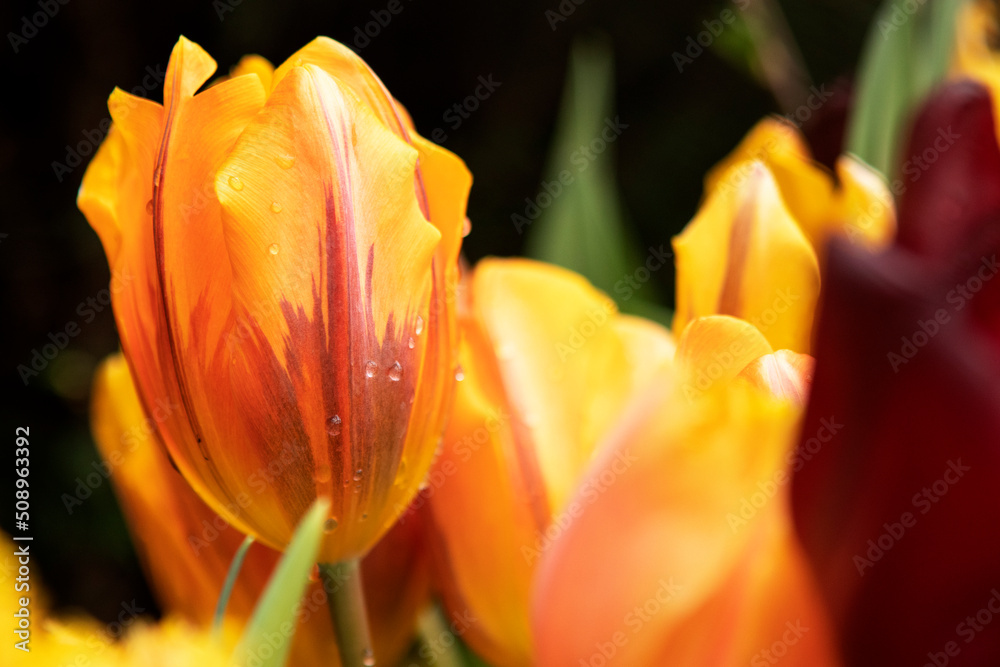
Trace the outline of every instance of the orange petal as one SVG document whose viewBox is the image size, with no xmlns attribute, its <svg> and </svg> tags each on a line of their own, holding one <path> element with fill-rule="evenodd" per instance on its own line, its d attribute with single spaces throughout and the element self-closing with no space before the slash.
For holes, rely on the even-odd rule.
<svg viewBox="0 0 1000 667">
<path fill-rule="evenodd" d="M 91 411 L 94 436 L 160 605 L 170 614 L 177 614 L 205 629 L 211 624 L 222 584 L 244 535 L 213 512 L 169 464 L 155 438 L 155 426 L 165 415 L 159 407 L 147 419 L 122 355 L 109 357 L 97 370 Z M 429 571 L 421 522 L 413 520 L 393 528 L 362 562 L 367 604 L 371 614 L 373 640 L 379 659 L 391 664 L 403 654 L 412 640 L 416 618 L 429 597 Z M 329 620 L 325 593 L 317 582 L 307 591 L 292 647 L 291 664 L 338 664 L 336 644 Z M 240 627 L 248 620 L 281 554 L 256 543 L 249 551 L 230 599 L 227 613 Z"/>
<path fill-rule="evenodd" d="M 575 665 L 613 654 L 613 665 L 715 665 L 746 664 L 781 638 L 786 622 L 800 622 L 810 629 L 788 646 L 787 664 L 818 666 L 833 665 L 824 612 L 795 543 L 787 508 L 788 463 L 799 413 L 790 405 L 739 384 L 707 393 L 704 400 L 688 404 L 668 376 L 638 404 L 609 441 L 572 502 L 580 507 L 579 515 L 561 533 L 540 564 L 533 597 L 533 628 L 537 646 L 536 665 Z M 581 595 L 580 584 L 586 582 L 586 595 Z"/>
<path fill-rule="evenodd" d="M 333 497 L 333 516 L 340 520 L 334 554 L 332 537 L 321 556 L 330 563 L 358 555 L 391 525 L 430 463 L 434 448 L 422 421 L 441 422 L 440 405 L 411 417 L 411 403 L 421 391 L 440 396 L 453 373 L 450 360 L 420 366 L 428 336 L 421 336 L 424 326 L 439 328 L 428 312 L 434 286 L 432 264 L 442 234 L 422 216 L 413 185 L 417 151 L 386 129 L 373 113 L 319 67 L 296 67 L 279 80 L 263 111 L 250 123 L 218 172 L 215 189 L 224 209 L 226 242 L 233 269 L 233 290 L 242 334 L 229 340 L 234 359 L 232 381 L 239 413 L 257 417 L 250 439 L 260 456 L 288 440 L 310 442 L 313 461 L 298 459 L 307 469 L 288 472 L 299 483 L 288 491 L 305 502 L 317 491 Z M 282 507 L 290 529 L 302 510 L 296 501 Z M 397 483 L 397 464 L 409 456 L 409 472 Z M 238 471 L 240 452 L 235 451 L 231 465 Z"/>
</svg>

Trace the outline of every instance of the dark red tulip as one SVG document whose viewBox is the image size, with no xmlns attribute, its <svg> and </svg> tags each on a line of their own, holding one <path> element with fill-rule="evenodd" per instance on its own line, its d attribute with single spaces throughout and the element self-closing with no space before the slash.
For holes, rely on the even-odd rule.
<svg viewBox="0 0 1000 667">
<path fill-rule="evenodd" d="M 1000 338 L 995 324 L 1000 316 L 1000 159 L 988 93 L 978 85 L 965 82 L 945 87 L 925 108 L 915 123 L 908 156 L 920 155 L 937 142 L 937 158 L 911 180 L 903 169 L 898 244 L 881 255 L 865 253 L 844 243 L 834 243 L 829 256 L 816 347 L 816 372 L 800 450 L 826 420 L 843 425 L 795 476 L 793 490 L 795 522 L 838 629 L 846 665 L 1000 665 L 1000 438 Z M 945 147 L 948 131 L 960 136 Z"/>
</svg>

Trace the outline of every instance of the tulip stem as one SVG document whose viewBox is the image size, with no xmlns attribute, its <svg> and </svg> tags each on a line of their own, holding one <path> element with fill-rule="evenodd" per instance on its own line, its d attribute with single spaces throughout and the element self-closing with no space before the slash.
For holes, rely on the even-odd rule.
<svg viewBox="0 0 1000 667">
<path fill-rule="evenodd" d="M 374 655 L 372 649 L 361 576 L 359 559 L 334 564 L 319 564 L 320 575 L 326 592 L 341 659 L 342 667 L 371 667 L 375 665 Z"/>
</svg>

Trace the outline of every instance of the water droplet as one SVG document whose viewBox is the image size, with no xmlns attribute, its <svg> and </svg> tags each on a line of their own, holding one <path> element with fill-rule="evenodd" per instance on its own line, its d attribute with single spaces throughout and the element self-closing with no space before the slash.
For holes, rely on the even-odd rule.
<svg viewBox="0 0 1000 667">
<path fill-rule="evenodd" d="M 229 179 L 229 184 L 233 189 L 237 191 L 241 191 L 244 187 L 242 182 L 239 177 L 235 176 L 231 176 Z"/>
<path fill-rule="evenodd" d="M 332 436 L 336 436 L 340 434 L 341 430 L 342 420 L 339 415 L 334 415 L 327 420 L 327 430 L 328 434 Z"/>
<path fill-rule="evenodd" d="M 315 481 L 321 484 L 328 483 L 332 477 L 332 472 L 331 467 L 327 464 L 320 464 L 315 468 L 314 475 Z"/>
<path fill-rule="evenodd" d="M 414 340 L 411 336 L 408 340 L 408 348 L 410 349 L 414 349 L 415 345 L 415 341 Z"/>
<path fill-rule="evenodd" d="M 294 66 L 299 67 L 303 66 L 303 58 L 297 58 L 294 63 Z"/>
<path fill-rule="evenodd" d="M 459 382 L 463 381 L 465 378 L 464 371 L 462 367 L 458 366 L 455 373 L 455 380 Z"/>
<path fill-rule="evenodd" d="M 324 531 L 329 533 L 335 530 L 338 526 L 338 522 L 336 518 L 331 517 L 326 520 L 324 524 Z"/>
<path fill-rule="evenodd" d="M 415 334 L 419 336 L 423 332 L 424 322 L 422 317 L 418 315 L 415 321 Z"/>
<path fill-rule="evenodd" d="M 403 371 L 402 365 L 397 360 L 390 368 L 388 372 L 388 376 L 390 380 L 395 381 L 400 381 Z"/>
<path fill-rule="evenodd" d="M 354 488 L 354 492 L 355 494 L 359 494 L 361 490 L 362 486 L 360 482 L 356 482 Z"/>
<path fill-rule="evenodd" d="M 278 244 L 274 243 L 269 246 L 269 250 L 270 254 L 275 255 L 279 253 L 280 248 Z"/>
<path fill-rule="evenodd" d="M 371 360 L 366 363 L 365 373 L 368 378 L 374 377 L 378 369 L 378 364 L 373 360 Z"/>
<path fill-rule="evenodd" d="M 362 477 L 363 472 L 363 468 L 358 468 L 355 473 L 354 477 L 354 481 L 360 481 Z"/>
<path fill-rule="evenodd" d="M 370 648 L 366 648 L 363 652 L 363 658 L 362 663 L 364 667 L 375 667 L 376 663 L 374 656 Z"/>
<path fill-rule="evenodd" d="M 273 201 L 270 207 L 273 213 L 279 213 L 282 211 L 282 207 L 280 203 L 276 201 Z"/>
<path fill-rule="evenodd" d="M 418 487 L 418 492 L 422 492 L 425 491 L 430 488 L 429 482 L 425 477 L 420 483 Z"/>
<path fill-rule="evenodd" d="M 471 232 L 472 226 L 470 219 L 466 217 L 463 223 L 462 234 L 463 238 L 468 236 Z"/>
<path fill-rule="evenodd" d="M 294 164 L 295 160 L 294 156 L 289 155 L 280 155 L 275 158 L 276 163 L 283 169 L 290 169 Z"/>
<path fill-rule="evenodd" d="M 367 513 L 363 513 L 360 518 L 360 521 L 364 521 L 367 520 L 368 516 L 368 514 Z"/>
<path fill-rule="evenodd" d="M 147 214 L 152 215 L 154 211 L 154 202 L 152 198 L 146 203 L 145 209 Z"/>
</svg>

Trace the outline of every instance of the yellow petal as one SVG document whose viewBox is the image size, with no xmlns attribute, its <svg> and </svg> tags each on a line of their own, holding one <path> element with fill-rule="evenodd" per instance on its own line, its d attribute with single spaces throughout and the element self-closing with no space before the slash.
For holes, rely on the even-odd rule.
<svg viewBox="0 0 1000 667">
<path fill-rule="evenodd" d="M 686 326 L 679 339 L 674 363 L 684 396 L 690 400 L 716 387 L 724 386 L 737 376 L 753 361 L 772 352 L 771 346 L 758 329 L 747 322 L 730 316 L 709 316 L 696 319 Z"/>
<path fill-rule="evenodd" d="M 711 170 L 706 178 L 706 192 L 712 192 L 718 188 L 737 187 L 740 180 L 750 174 L 752 161 L 764 163 L 774 177 L 786 206 L 793 217 L 814 246 L 825 239 L 824 227 L 828 218 L 828 211 L 834 185 L 827 171 L 813 161 L 809 149 L 797 128 L 786 121 L 771 117 L 760 121 L 729 156 Z"/>
<path fill-rule="evenodd" d="M 987 0 L 967 1 L 959 11 L 956 30 L 954 58 L 951 70 L 951 78 L 973 78 L 984 84 L 991 92 L 994 108 L 994 120 L 1000 119 L 1000 54 L 994 49 L 998 32 L 997 11 L 994 5 Z"/>
<path fill-rule="evenodd" d="M 816 253 L 783 202 L 773 175 L 762 163 L 755 162 L 736 187 L 721 187 L 712 191 L 694 219 L 674 242 L 677 266 L 677 308 L 673 330 L 679 333 L 694 318 L 714 314 L 730 315 L 749 321 L 764 333 L 773 348 L 786 348 L 805 353 L 809 350 L 815 304 L 820 284 L 819 269 Z"/>
<path fill-rule="evenodd" d="M 833 233 L 842 233 L 851 241 L 874 250 L 883 248 L 893 240 L 896 230 L 896 213 L 892 195 L 881 176 L 871 168 L 851 156 L 840 156 L 835 165 L 839 184 L 828 213 L 829 225 L 827 237 Z"/>
<path fill-rule="evenodd" d="M 230 78 L 234 78 L 240 76 L 248 74 L 253 74 L 257 76 L 261 82 L 264 90 L 269 92 L 271 90 L 274 71 L 274 67 L 270 61 L 263 57 L 258 55 L 246 55 L 230 70 Z"/>
<path fill-rule="evenodd" d="M 631 395 L 643 391 L 655 373 L 670 364 L 675 348 L 666 329 L 653 323 L 617 314 L 612 301 L 575 273 L 530 260 L 482 260 L 470 277 L 468 313 L 462 317 L 461 380 L 440 457 L 429 478 L 431 503 L 441 544 L 440 555 L 445 573 L 442 597 L 456 622 L 476 618 L 463 637 L 482 655 L 498 667 L 519 667 L 534 664 L 527 612 L 532 572 L 551 540 L 576 514 L 564 505 L 591 460 L 597 441 L 616 424 Z"/>
</svg>

